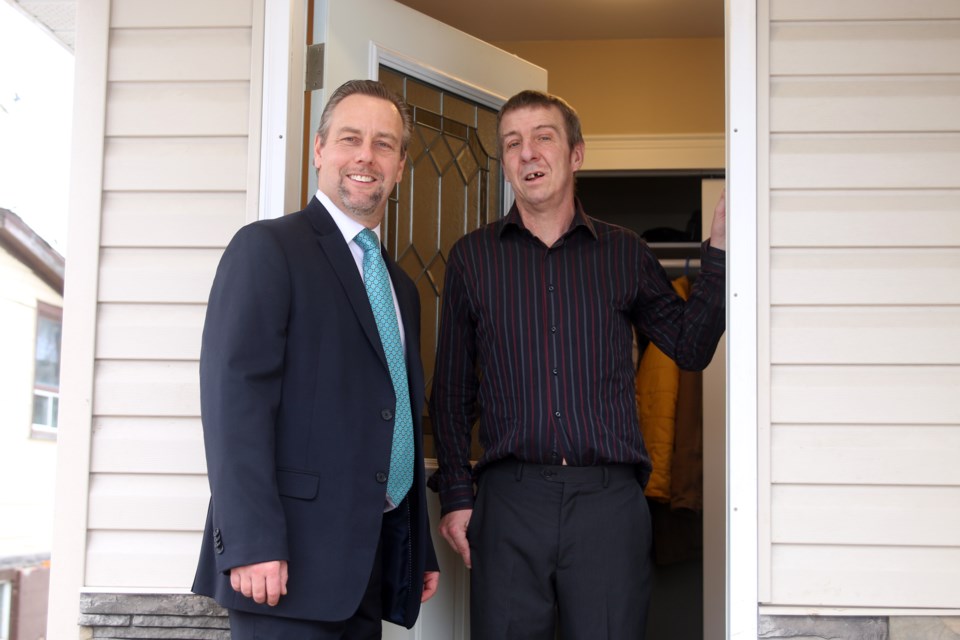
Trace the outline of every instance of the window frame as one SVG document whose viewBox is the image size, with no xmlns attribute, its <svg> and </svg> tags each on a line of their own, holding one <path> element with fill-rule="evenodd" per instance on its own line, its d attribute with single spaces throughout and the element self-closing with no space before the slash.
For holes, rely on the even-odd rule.
<svg viewBox="0 0 960 640">
<path fill-rule="evenodd" d="M 57 306 L 38 301 L 34 340 L 33 363 L 34 367 L 31 400 L 31 437 L 39 439 L 55 439 L 58 432 L 59 415 L 60 381 L 59 371 L 56 389 L 51 385 L 39 383 L 37 379 L 37 344 L 40 337 L 40 324 L 43 319 L 52 320 L 60 324 L 61 332 L 61 343 L 58 352 L 58 359 L 62 361 L 62 342 L 63 308 Z M 49 398 L 48 403 L 48 411 L 56 407 L 55 413 L 57 417 L 53 425 L 35 422 L 35 402 L 38 395 Z"/>
</svg>

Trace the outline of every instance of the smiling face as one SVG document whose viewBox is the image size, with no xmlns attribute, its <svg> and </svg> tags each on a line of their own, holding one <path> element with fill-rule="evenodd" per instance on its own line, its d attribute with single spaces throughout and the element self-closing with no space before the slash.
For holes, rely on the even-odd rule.
<svg viewBox="0 0 960 640">
<path fill-rule="evenodd" d="M 343 212 L 369 228 L 374 228 L 383 220 L 388 196 L 402 177 L 405 159 L 402 149 L 403 122 L 397 108 L 387 100 L 371 96 L 356 94 L 344 98 L 333 111 L 325 140 L 318 134 L 315 140 L 314 163 L 318 170 L 318 186 Z"/>
<path fill-rule="evenodd" d="M 581 167 L 583 160 L 583 144 L 578 142 L 571 148 L 561 112 L 556 106 L 533 106 L 513 109 L 502 116 L 499 131 L 505 177 L 515 191 L 517 205 L 522 213 L 552 213 L 565 214 L 572 210 L 574 194 L 574 173 Z"/>
</svg>

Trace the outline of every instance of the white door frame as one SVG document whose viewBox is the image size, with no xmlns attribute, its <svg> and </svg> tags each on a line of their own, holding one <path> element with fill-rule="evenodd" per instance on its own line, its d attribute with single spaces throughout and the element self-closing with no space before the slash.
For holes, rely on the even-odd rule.
<svg viewBox="0 0 960 640">
<path fill-rule="evenodd" d="M 727 480 L 726 637 L 733 640 L 756 639 L 758 631 L 758 525 L 757 374 L 757 130 L 757 0 L 725 0 L 727 117 L 726 131 L 729 226 L 728 237 L 728 299 Z M 303 171 L 299 156 L 303 117 L 302 107 L 304 43 L 307 0 L 266 1 L 264 49 L 264 75 L 260 188 L 260 218 L 275 217 L 291 209 L 289 187 L 291 172 Z M 287 51 L 287 57 L 269 53 Z"/>
<path fill-rule="evenodd" d="M 757 53 L 757 0 L 727 0 L 725 8 L 727 179 L 728 234 L 727 327 L 728 344 L 727 373 L 727 613 L 726 638 L 733 640 L 755 640 L 758 636 L 758 602 L 759 558 L 758 460 L 757 257 L 758 150 Z"/>
</svg>

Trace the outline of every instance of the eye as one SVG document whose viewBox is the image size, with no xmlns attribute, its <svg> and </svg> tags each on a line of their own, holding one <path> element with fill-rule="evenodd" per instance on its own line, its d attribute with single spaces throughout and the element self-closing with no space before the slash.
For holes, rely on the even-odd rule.
<svg viewBox="0 0 960 640">
<path fill-rule="evenodd" d="M 505 144 L 505 148 L 508 149 L 512 149 L 519 146 L 519 144 L 520 144 L 518 140 L 508 140 Z"/>
<path fill-rule="evenodd" d="M 356 136 L 345 136 L 340 139 L 342 143 L 351 144 L 358 144 L 360 139 Z"/>
</svg>

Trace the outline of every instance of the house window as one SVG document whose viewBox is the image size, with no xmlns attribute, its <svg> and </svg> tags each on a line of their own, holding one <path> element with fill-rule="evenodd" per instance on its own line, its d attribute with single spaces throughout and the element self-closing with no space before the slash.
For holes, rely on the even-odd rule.
<svg viewBox="0 0 960 640">
<path fill-rule="evenodd" d="M 12 583 L 8 581 L 0 581 L 0 640 L 10 640 L 11 615 L 12 587 Z"/>
<path fill-rule="evenodd" d="M 35 366 L 35 375 L 33 399 L 33 427 L 35 431 L 54 433 L 58 425 L 60 377 L 61 338 L 62 326 L 62 309 L 38 302 L 38 317 L 36 337 Z"/>
</svg>

